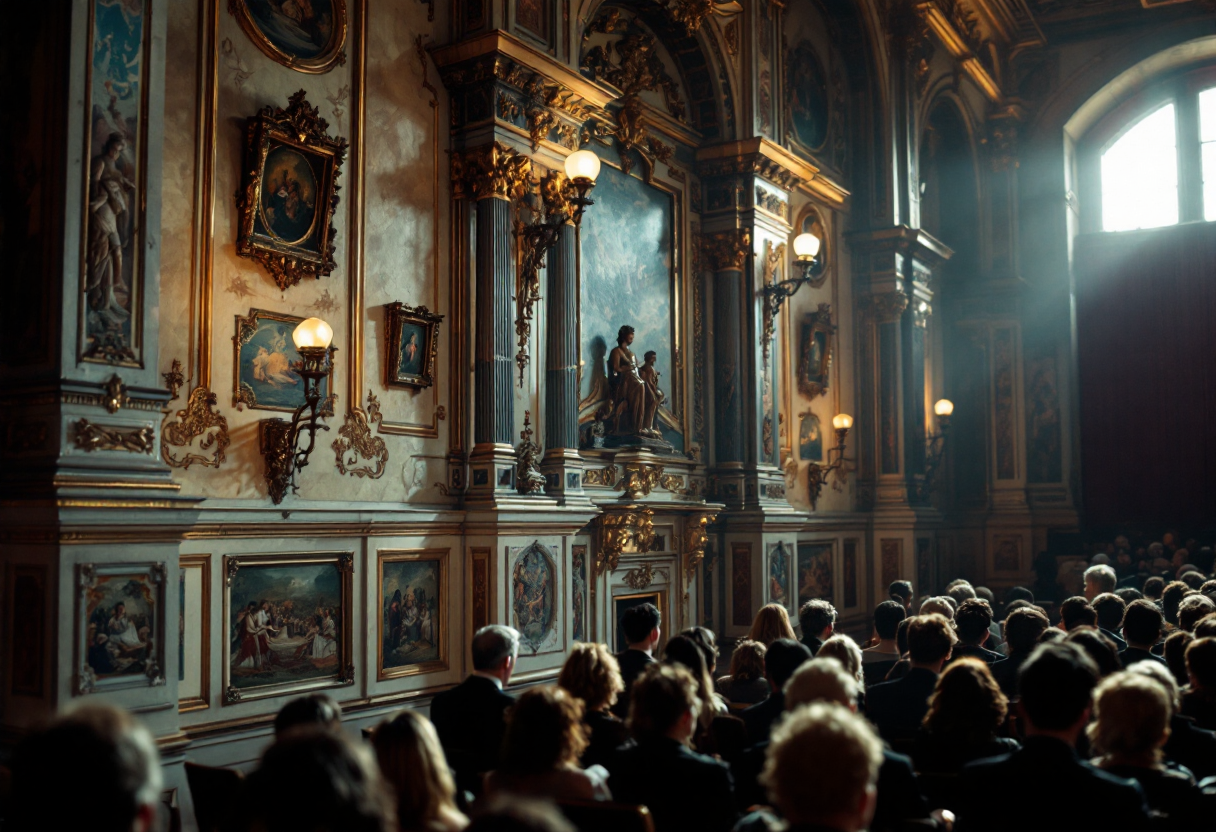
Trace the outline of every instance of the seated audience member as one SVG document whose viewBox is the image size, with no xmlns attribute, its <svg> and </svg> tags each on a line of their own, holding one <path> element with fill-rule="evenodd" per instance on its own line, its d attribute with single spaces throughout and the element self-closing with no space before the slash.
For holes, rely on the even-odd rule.
<svg viewBox="0 0 1216 832">
<path fill-rule="evenodd" d="M 1155 822 L 1155 829 L 1193 829 L 1199 821 L 1197 807 L 1199 792 L 1191 772 L 1184 769 L 1166 767 L 1163 763 L 1161 750 L 1168 739 L 1171 709 L 1169 698 L 1161 685 L 1140 674 L 1123 672 L 1105 679 L 1094 692 L 1094 721 L 1086 728 L 1090 743 L 1097 756 L 1094 764 L 1113 775 L 1138 782 L 1143 790 L 1150 810 L 1168 819 L 1168 823 Z"/>
<path fill-rule="evenodd" d="M 1011 613 L 1010 605 L 1018 601 L 1024 602 L 1030 605 L 1034 605 L 1035 601 L 1033 592 L 1029 588 L 1018 586 L 1009 588 L 1004 594 L 1005 612 L 1005 618 L 1010 611 Z"/>
<path fill-rule="evenodd" d="M 906 618 L 900 621 L 896 631 L 896 645 L 900 653 L 900 659 L 893 665 L 884 678 L 876 680 L 868 686 L 886 681 L 893 681 L 905 677 L 911 665 L 908 657 L 907 642 L 907 627 L 911 618 Z"/>
<path fill-rule="evenodd" d="M 781 604 L 770 603 L 761 608 L 755 617 L 747 636 L 749 640 L 758 641 L 766 647 L 774 641 L 781 638 L 797 639 L 785 608 Z"/>
<path fill-rule="evenodd" d="M 890 599 L 900 603 L 904 608 L 906 613 L 910 614 L 914 593 L 913 587 L 910 581 L 904 580 L 896 580 L 890 584 L 888 590 Z"/>
<path fill-rule="evenodd" d="M 1189 683 L 1189 674 L 1186 666 L 1185 653 L 1194 639 L 1191 633 L 1179 630 L 1174 632 L 1167 636 L 1162 647 L 1162 655 L 1169 669 L 1180 687 L 1186 687 Z"/>
<path fill-rule="evenodd" d="M 1216 579 L 1211 580 L 1206 580 L 1199 588 L 1200 593 L 1215 601 L 1216 601 Z"/>
<path fill-rule="evenodd" d="M 710 676 L 711 680 L 716 676 L 717 664 L 720 653 L 714 633 L 708 627 L 696 626 L 684 629 L 678 634 L 691 640 L 702 650 Z"/>
<path fill-rule="evenodd" d="M 1040 634 L 1038 641 L 1039 644 L 1064 641 L 1067 637 L 1067 633 L 1057 627 L 1052 627 Z"/>
<path fill-rule="evenodd" d="M 990 665 L 1005 658 L 1000 654 L 984 647 L 990 636 L 990 626 L 992 622 L 992 610 L 986 601 L 974 598 L 962 601 L 955 615 L 955 625 L 958 642 L 953 651 L 953 659 L 968 657 L 976 658 Z"/>
<path fill-rule="evenodd" d="M 1003 657 L 1005 653 L 1005 643 L 1000 623 L 996 616 L 996 603 L 995 596 L 992 590 L 984 586 L 973 587 L 979 600 L 987 602 L 992 613 L 992 621 L 990 625 L 990 637 L 985 647 L 999 654 Z"/>
<path fill-rule="evenodd" d="M 377 727 L 372 735 L 372 745 L 383 777 L 396 796 L 396 814 L 400 832 L 458 832 L 466 827 L 469 820 L 457 809 L 455 801 L 455 785 L 433 725 L 417 711 L 406 709 Z"/>
<path fill-rule="evenodd" d="M 1216 730 L 1216 638 L 1195 639 L 1186 649 L 1185 658 L 1189 681 L 1189 688 L 1182 696 L 1181 712 L 1195 721 L 1198 727 L 1208 730 Z"/>
<path fill-rule="evenodd" d="M 1123 669 L 1115 644 L 1099 631 L 1090 627 L 1078 627 L 1068 633 L 1064 641 L 1078 646 L 1086 652 L 1098 667 L 1100 680 Z"/>
<path fill-rule="evenodd" d="M 490 625 L 477 631 L 472 641 L 473 672 L 464 682 L 435 696 L 431 704 L 430 717 L 436 729 L 449 763 L 455 772 L 459 788 L 480 794 L 482 774 L 497 767 L 505 730 L 505 712 L 516 700 L 502 690 L 514 670 L 520 636 L 514 629 L 501 625 Z"/>
<path fill-rule="evenodd" d="M 876 643 L 862 653 L 863 668 L 867 685 L 875 684 L 882 681 L 890 669 L 900 658 L 896 637 L 899 625 L 907 616 L 906 610 L 899 602 L 888 600 L 880 603 L 875 609 L 873 619 L 873 632 Z"/>
<path fill-rule="evenodd" d="M 1209 613 L 1197 622 L 1192 633 L 1194 638 L 1201 638 L 1216 637 L 1216 613 Z"/>
<path fill-rule="evenodd" d="M 384 781 L 370 749 L 365 745 L 357 745 L 338 732 L 321 728 L 301 728 L 289 732 L 266 751 L 256 772 L 247 777 L 236 800 L 233 817 L 239 819 L 238 829 L 250 832 L 396 832 L 397 821 L 391 789 Z"/>
<path fill-rule="evenodd" d="M 945 617 L 950 621 L 954 620 L 955 611 L 957 606 L 953 599 L 948 596 L 933 596 L 923 600 L 920 607 L 919 615 L 939 614 Z"/>
<path fill-rule="evenodd" d="M 713 723 L 716 716 L 727 713 L 725 701 L 714 692 L 712 679 L 707 668 L 702 650 L 689 638 L 682 636 L 675 636 L 669 640 L 664 649 L 663 664 L 683 666 L 696 679 L 699 704 L 698 713 L 698 728 L 694 735 L 693 747 L 704 753 L 717 753 L 713 732 Z"/>
<path fill-rule="evenodd" d="M 986 663 L 973 656 L 950 662 L 943 671 L 929 700 L 921 734 L 917 737 L 912 753 L 918 772 L 956 774 L 968 762 L 1013 751 L 1019 747 L 1017 741 L 998 736 L 1008 712 L 1008 701 L 995 682 Z"/>
<path fill-rule="evenodd" d="M 1084 583 L 1084 599 L 1092 603 L 1099 595 L 1106 593 L 1113 593 L 1117 587 L 1118 580 L 1114 569 L 1107 565 L 1094 565 L 1085 570 L 1083 577 Z"/>
<path fill-rule="evenodd" d="M 866 710 L 868 716 L 888 742 L 911 740 L 918 730 L 928 709 L 928 700 L 934 689 L 943 665 L 950 657 L 956 638 L 949 621 L 938 614 L 916 616 L 908 620 L 908 638 L 910 670 L 902 679 L 873 686 L 867 692 Z"/>
<path fill-rule="evenodd" d="M 1193 633 L 1196 625 L 1199 621 L 1208 615 L 1216 612 L 1216 604 L 1205 596 L 1198 594 L 1185 597 L 1180 604 L 1178 610 L 1178 628 Z"/>
<path fill-rule="evenodd" d="M 974 588 L 969 582 L 960 579 L 952 582 L 947 588 L 945 592 L 945 596 L 954 600 L 956 609 L 965 601 L 979 598 Z"/>
<path fill-rule="evenodd" d="M 1171 704 L 1170 735 L 1163 749 L 1166 759 L 1190 770 L 1198 780 L 1216 775 L 1216 733 L 1196 727 L 1192 720 L 1180 713 L 1181 701 L 1180 690 L 1170 671 L 1163 665 L 1152 662 L 1140 662 L 1133 665 L 1128 672 L 1142 675 L 1155 681 L 1164 689 Z"/>
<path fill-rule="evenodd" d="M 148 832 L 159 827 L 157 821 L 162 779 L 158 750 L 150 732 L 125 711 L 108 705 L 91 704 L 77 707 L 41 729 L 29 734 L 19 743 L 11 760 L 11 794 L 2 828 L 7 832 L 41 832 L 79 828 L 107 832 Z"/>
<path fill-rule="evenodd" d="M 542 686 L 527 689 L 507 713 L 507 728 L 499 767 L 485 777 L 485 793 L 489 796 L 505 793 L 521 796 L 562 800 L 611 800 L 606 784 L 606 771 L 597 765 L 585 771 L 577 765 L 587 743 L 583 719 L 583 703 L 560 686 Z"/>
<path fill-rule="evenodd" d="M 803 604 L 799 611 L 799 620 L 802 633 L 801 642 L 810 649 L 812 657 L 816 654 L 821 644 L 833 635 L 837 615 L 837 611 L 829 601 L 822 599 L 813 599 Z"/>
<path fill-rule="evenodd" d="M 638 678 L 632 691 L 628 723 L 637 745 L 622 751 L 613 762 L 609 785 L 617 802 L 646 805 L 652 814 L 656 832 L 682 832 L 687 829 L 702 832 L 725 832 L 733 827 L 736 817 L 732 779 L 727 765 L 691 750 L 688 746 L 697 727 L 699 702 L 696 682 L 684 667 L 661 664 L 649 668 Z"/>
<path fill-rule="evenodd" d="M 1052 627 L 1045 613 L 1039 607 L 1025 607 L 1013 611 L 1004 622 L 1004 627 L 1009 653 L 1008 657 L 992 664 L 992 675 L 1007 698 L 1016 696 L 1018 671 L 1037 645 L 1039 637 Z"/>
<path fill-rule="evenodd" d="M 1020 710 L 1025 722 L 1026 736 L 1021 750 L 966 765 L 960 777 L 959 792 L 961 800 L 954 832 L 1024 832 L 1029 829 L 1078 830 L 1112 830 L 1144 832 L 1150 828 L 1143 792 L 1137 784 L 1107 774 L 1078 759 L 1074 748 L 1090 717 L 1091 696 L 1099 678 L 1093 661 L 1075 644 L 1043 644 L 1024 662 L 1019 675 Z M 990 790 L 998 787 L 1004 797 L 995 801 Z"/>
<path fill-rule="evenodd" d="M 1145 599 L 1155 602 L 1161 602 L 1165 584 L 1164 579 L 1158 576 L 1152 576 L 1145 581 L 1142 590 Z"/>
<path fill-rule="evenodd" d="M 770 746 L 762 778 L 772 801 L 787 822 L 789 832 L 830 829 L 845 832 L 879 828 L 871 823 L 877 801 L 879 772 L 883 761 L 882 744 L 865 721 L 839 704 L 816 703 L 797 709 L 777 730 Z"/>
<path fill-rule="evenodd" d="M 1199 590 L 1206 581 L 1204 574 L 1200 572 L 1192 566 L 1186 565 L 1180 572 L 1178 579 L 1187 585 L 1191 590 Z"/>
<path fill-rule="evenodd" d="M 466 832 L 577 832 L 573 824 L 563 816 L 558 807 L 549 801 L 527 800 L 503 796 L 489 802 L 484 808 L 480 806 Z"/>
<path fill-rule="evenodd" d="M 1097 625 L 1100 631 L 1115 644 L 1118 651 L 1122 652 L 1127 646 L 1125 639 L 1120 635 L 1126 610 L 1126 604 L 1118 595 L 1111 593 L 1103 593 L 1094 598 L 1091 603 L 1097 616 Z"/>
<path fill-rule="evenodd" d="M 661 613 L 654 604 L 646 603 L 628 608 L 621 616 L 620 625 L 628 647 L 616 656 L 625 687 L 612 712 L 624 720 L 628 710 L 630 691 L 633 680 L 650 664 L 655 662 L 654 651 L 661 637 Z"/>
<path fill-rule="evenodd" d="M 1060 629 L 1066 632 L 1081 626 L 1097 628 L 1097 613 L 1085 598 L 1078 596 L 1074 596 L 1065 600 L 1060 606 Z"/>
<path fill-rule="evenodd" d="M 624 722 L 611 713 L 610 709 L 616 702 L 624 687 L 617 661 L 606 645 L 576 642 L 565 662 L 557 680 L 558 685 L 583 702 L 584 709 L 583 724 L 588 733 L 587 746 L 580 759 L 580 765 L 585 768 L 594 765 L 606 765 L 618 748 L 629 741 L 629 734 Z"/>
<path fill-rule="evenodd" d="M 1168 624 L 1173 628 L 1178 626 L 1178 608 L 1189 589 L 1187 585 L 1180 581 L 1173 581 L 1166 585 L 1162 592 L 1161 603 L 1163 614 Z"/>
<path fill-rule="evenodd" d="M 1142 592 L 1132 587 L 1124 587 L 1116 590 L 1115 594 L 1124 602 L 1125 606 L 1129 605 L 1136 600 L 1140 600 L 1144 598 Z"/>
<path fill-rule="evenodd" d="M 812 658 L 810 649 L 804 644 L 786 639 L 779 639 L 769 646 L 765 655 L 765 676 L 770 686 L 770 694 L 765 700 L 744 710 L 741 715 L 746 727 L 747 737 L 750 745 L 768 740 L 773 723 L 785 712 L 783 687 L 800 665 Z"/>
<path fill-rule="evenodd" d="M 770 689 L 764 674 L 765 645 L 748 639 L 743 639 L 737 643 L 731 657 L 729 675 L 716 679 L 714 690 L 735 706 L 757 704 L 766 698 Z"/>
<path fill-rule="evenodd" d="M 851 637 L 843 633 L 839 633 L 826 641 L 820 649 L 819 656 L 836 659 L 847 672 L 856 679 L 863 692 L 865 683 L 862 667 L 862 652 L 859 646 Z"/>
<path fill-rule="evenodd" d="M 302 727 L 321 727 L 340 730 L 341 720 L 341 706 L 328 695 L 318 693 L 297 698 L 289 701 L 278 713 L 274 721 L 274 732 L 276 737 L 283 736 L 287 731 Z"/>
<path fill-rule="evenodd" d="M 1119 655 L 1125 668 L 1141 661 L 1152 661 L 1165 665 L 1164 659 L 1152 653 L 1153 647 L 1159 642 L 1164 630 L 1164 619 L 1160 611 L 1152 602 L 1145 600 L 1137 600 L 1128 605 L 1124 617 L 1122 630 L 1127 646 Z"/>
</svg>

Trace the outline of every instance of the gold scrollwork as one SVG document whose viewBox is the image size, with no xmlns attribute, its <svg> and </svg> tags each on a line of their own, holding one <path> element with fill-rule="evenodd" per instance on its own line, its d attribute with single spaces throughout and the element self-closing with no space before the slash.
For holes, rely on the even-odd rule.
<svg viewBox="0 0 1216 832">
<path fill-rule="evenodd" d="M 531 160 L 503 144 L 495 142 L 490 145 L 460 154 L 452 154 L 452 179 L 458 193 L 467 191 L 476 200 L 491 197 L 498 197 L 514 201 L 521 199 L 527 193 L 531 179 Z"/>
<path fill-rule="evenodd" d="M 612 487 L 616 484 L 617 478 L 617 470 L 616 466 L 611 464 L 602 468 L 585 470 L 583 474 L 583 484 L 599 486 Z"/>
<path fill-rule="evenodd" d="M 678 495 L 684 495 L 688 492 L 685 486 L 685 480 L 683 476 L 665 474 L 660 476 L 659 481 L 659 485 L 664 489 Z"/>
<path fill-rule="evenodd" d="M 97 425 L 83 418 L 74 423 L 74 445 L 85 452 L 112 450 L 151 454 L 154 446 L 154 429 L 150 426 L 135 428 Z"/>
<path fill-rule="evenodd" d="M 786 250 L 786 243 L 781 243 L 774 246 L 771 240 L 766 240 L 763 267 L 763 286 L 767 288 L 780 281 L 784 266 Z M 763 359 L 766 368 L 770 355 L 771 343 L 775 335 L 776 318 L 779 304 L 775 303 L 776 298 L 766 293 L 764 308 L 764 319 L 761 339 Z M 767 451 L 766 456 L 772 456 Z"/>
<path fill-rule="evenodd" d="M 172 362 L 170 371 L 162 374 L 162 379 L 170 393 L 170 401 L 175 400 L 185 382 L 181 362 L 175 358 Z"/>
<path fill-rule="evenodd" d="M 700 237 L 702 262 L 712 271 L 735 270 L 742 270 L 751 251 L 751 235 L 749 229 L 744 228 L 703 234 Z"/>
<path fill-rule="evenodd" d="M 599 516 L 594 522 L 597 528 L 597 538 L 598 542 L 593 571 L 593 578 L 617 568 L 621 554 L 628 545 L 633 544 L 635 551 L 648 552 L 654 540 L 653 511 L 645 506 L 636 509 L 619 512 L 607 512 Z"/>
<path fill-rule="evenodd" d="M 626 498 L 633 499 L 648 495 L 659 486 L 664 470 L 662 465 L 642 463 L 632 463 L 625 466 L 623 479 L 615 487 L 624 490 Z"/>
<path fill-rule="evenodd" d="M 706 526 L 715 518 L 717 514 L 702 514 L 687 518 L 685 526 L 685 541 L 684 562 L 685 574 L 690 581 L 695 578 L 697 568 L 703 560 L 709 540 Z"/>
<path fill-rule="evenodd" d="M 654 567 L 652 563 L 647 562 L 636 568 L 628 571 L 623 578 L 624 583 L 633 590 L 641 590 L 650 586 L 653 581 L 655 573 Z"/>
<path fill-rule="evenodd" d="M 194 463 L 217 468 L 226 460 L 225 452 L 231 441 L 226 418 L 215 410 L 218 397 L 206 387 L 198 386 L 191 391 L 185 408 L 175 414 L 176 421 L 166 422 L 162 427 L 161 451 L 162 459 L 172 467 L 187 469 Z M 216 431 L 208 435 L 198 444 L 198 450 L 209 454 L 189 453 L 183 458 L 176 457 L 170 452 L 169 447 L 188 447 L 195 438 L 208 433 L 213 427 Z"/>
<path fill-rule="evenodd" d="M 801 344 L 798 365 L 798 386 L 801 393 L 811 399 L 826 394 L 830 381 L 830 373 L 833 356 L 835 327 L 831 321 L 831 308 L 829 303 L 820 303 L 816 312 L 808 316 L 802 325 Z"/>
<path fill-rule="evenodd" d="M 105 392 L 101 401 L 108 413 L 113 414 L 129 403 L 129 397 L 127 393 L 127 387 L 116 373 L 105 385 Z"/>
<path fill-rule="evenodd" d="M 724 2 L 720 0 L 659 0 L 670 18 L 684 27 L 689 36 L 693 36 L 701 27 L 703 23 L 709 16 L 714 14 L 725 17 L 742 13 L 743 7 L 735 0 Z"/>
<path fill-rule="evenodd" d="M 369 390 L 367 409 L 355 406 L 348 411 L 345 422 L 339 429 L 339 437 L 331 444 L 336 456 L 336 466 L 340 474 L 377 479 L 384 475 L 388 459 L 388 450 L 383 439 L 372 434 L 371 425 L 383 420 L 377 397 Z M 360 458 L 368 460 L 368 464 L 358 466 Z"/>
</svg>

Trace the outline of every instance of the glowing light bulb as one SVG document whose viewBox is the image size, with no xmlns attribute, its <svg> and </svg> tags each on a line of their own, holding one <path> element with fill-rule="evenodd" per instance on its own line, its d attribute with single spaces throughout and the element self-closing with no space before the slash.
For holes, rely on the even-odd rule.
<svg viewBox="0 0 1216 832">
<path fill-rule="evenodd" d="M 819 253 L 821 246 L 821 240 L 815 235 L 811 233 L 804 233 L 799 235 L 794 239 L 793 248 L 797 259 L 802 260 L 813 260 Z"/>
<path fill-rule="evenodd" d="M 934 411 L 937 416 L 942 417 L 950 417 L 954 409 L 954 404 L 949 400 L 944 398 L 937 401 L 934 406 Z"/>
<path fill-rule="evenodd" d="M 318 348 L 326 349 L 330 346 L 333 336 L 332 327 L 320 318 L 310 317 L 301 322 L 294 331 L 292 337 L 297 349 L 308 348 Z"/>
<path fill-rule="evenodd" d="M 834 428 L 837 430 L 850 430 L 854 421 L 851 415 L 844 413 L 840 413 L 833 417 L 832 423 Z"/>
</svg>

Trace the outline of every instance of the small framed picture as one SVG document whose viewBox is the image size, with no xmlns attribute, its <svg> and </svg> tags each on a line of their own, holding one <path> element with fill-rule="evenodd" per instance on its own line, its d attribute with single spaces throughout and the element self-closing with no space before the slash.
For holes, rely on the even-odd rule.
<svg viewBox="0 0 1216 832">
<path fill-rule="evenodd" d="M 80 661 L 77 694 L 86 694 L 117 688 L 164 685 L 166 623 L 165 612 L 167 567 L 163 562 L 146 563 L 102 564 L 85 563 L 78 566 L 79 603 L 78 614 Z"/>
<path fill-rule="evenodd" d="M 294 345 L 292 334 L 303 318 L 252 308 L 247 316 L 235 316 L 233 405 L 257 409 L 292 412 L 304 404 L 304 378 L 297 372 L 302 360 Z M 319 415 L 332 416 L 334 404 L 330 391 L 332 378 L 332 360 L 330 372 L 320 382 L 321 402 Z"/>
<path fill-rule="evenodd" d="M 387 352 L 385 363 L 386 371 L 386 384 L 421 389 L 434 385 L 434 370 L 437 356 L 439 327 L 444 316 L 431 313 L 425 306 L 411 307 L 399 302 L 384 305 Z"/>
<path fill-rule="evenodd" d="M 378 680 L 449 669 L 447 627 L 449 608 L 448 568 L 449 554 L 448 549 L 421 549 L 417 550 L 383 550 L 379 552 L 378 596 L 381 602 Z"/>
<path fill-rule="evenodd" d="M 811 314 L 801 323 L 798 368 L 798 383 L 800 392 L 810 399 L 826 394 L 830 383 L 830 373 L 833 354 L 833 337 L 835 328 L 831 321 L 830 304 L 820 303 L 816 313 Z"/>
<path fill-rule="evenodd" d="M 344 46 L 347 33 L 346 0 L 310 0 L 304 3 L 275 0 L 229 0 L 229 9 L 250 39 L 265 55 L 284 66 L 304 73 L 317 74 L 326 72 L 345 60 Z"/>
</svg>

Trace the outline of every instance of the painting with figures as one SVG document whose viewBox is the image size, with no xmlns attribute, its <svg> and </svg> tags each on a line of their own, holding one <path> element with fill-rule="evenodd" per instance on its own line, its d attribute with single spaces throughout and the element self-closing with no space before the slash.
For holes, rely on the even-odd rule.
<svg viewBox="0 0 1216 832">
<path fill-rule="evenodd" d="M 800 415 L 799 440 L 799 451 L 800 459 L 807 461 L 813 461 L 817 462 L 823 460 L 823 446 L 821 425 L 819 417 L 813 413 L 807 412 Z"/>
<path fill-rule="evenodd" d="M 447 668 L 447 650 L 445 634 L 447 616 L 446 551 L 423 551 L 419 552 L 380 552 L 379 596 L 381 601 L 380 651 L 379 678 L 383 679 Z"/>
<path fill-rule="evenodd" d="M 230 0 L 229 7 L 248 36 L 269 57 L 287 66 L 306 72 L 324 72 L 341 59 L 340 53 L 345 39 L 346 21 L 345 0 Z"/>
<path fill-rule="evenodd" d="M 832 567 L 833 544 L 829 542 L 825 543 L 805 543 L 799 542 L 798 547 L 797 567 L 798 579 L 798 606 L 812 599 L 834 600 L 833 572 Z"/>
<path fill-rule="evenodd" d="M 555 599 L 556 581 L 556 568 L 553 560 L 546 549 L 539 544 L 534 544 L 519 553 L 512 568 L 512 598 L 513 626 L 520 632 L 522 643 L 535 654 L 554 645 L 557 639 Z"/>
<path fill-rule="evenodd" d="M 312 165 L 323 165 L 322 159 L 312 160 L 297 148 L 283 145 L 275 148 L 268 153 L 264 164 L 260 208 L 254 230 L 284 244 L 307 246 L 313 244 L 318 224 L 318 172 Z"/>
<path fill-rule="evenodd" d="M 140 677 L 160 674 L 158 655 L 161 651 L 158 623 L 162 610 L 158 608 L 163 601 L 158 580 L 148 570 L 130 570 L 104 574 L 94 574 L 84 590 L 85 646 L 85 662 L 95 682 L 122 677 Z"/>
<path fill-rule="evenodd" d="M 788 606 L 789 600 L 789 560 L 784 543 L 778 543 L 770 550 L 769 577 L 769 601 Z"/>
<path fill-rule="evenodd" d="M 297 371 L 301 364 L 301 358 L 295 347 L 292 335 L 301 318 L 252 308 L 248 317 L 236 316 L 234 371 L 234 405 L 244 405 L 254 409 L 293 411 L 304 404 L 304 381 Z M 330 376 L 326 376 L 320 383 L 322 401 L 321 412 L 332 415 L 332 403 L 329 399 Z"/>
<path fill-rule="evenodd" d="M 790 114 L 794 134 L 798 142 L 810 150 L 820 149 L 827 139 L 830 114 L 829 96 L 825 72 L 812 44 L 806 40 L 801 40 L 788 54 L 788 72 L 790 96 Z"/>
</svg>

